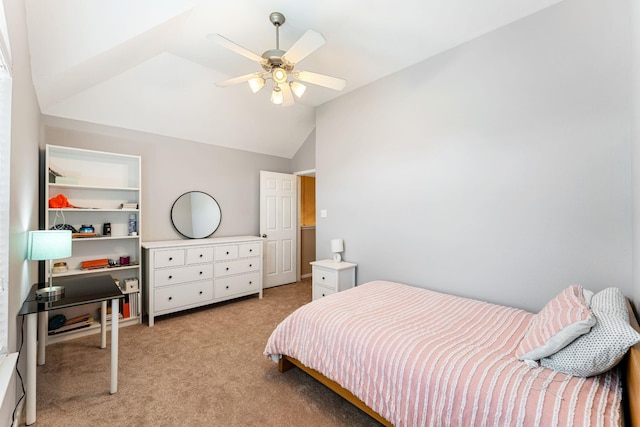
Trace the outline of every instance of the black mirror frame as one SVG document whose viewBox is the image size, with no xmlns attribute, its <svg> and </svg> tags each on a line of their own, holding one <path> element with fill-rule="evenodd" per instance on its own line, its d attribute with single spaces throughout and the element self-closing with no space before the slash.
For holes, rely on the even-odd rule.
<svg viewBox="0 0 640 427">
<path fill-rule="evenodd" d="M 219 204 L 215 198 L 209 194 L 205 192 L 201 191 L 189 191 L 184 193 L 177 198 L 172 205 L 170 212 L 170 218 L 173 228 L 182 236 L 189 239 L 194 239 L 207 238 L 214 234 L 219 227 L 222 221 L 222 211 Z M 218 209 L 219 213 L 219 220 L 217 224 L 210 234 L 200 237 L 191 236 L 186 234 L 177 227 L 174 221 L 174 209 L 177 203 L 185 196 L 194 193 L 200 193 L 210 198 L 214 202 Z"/>
</svg>

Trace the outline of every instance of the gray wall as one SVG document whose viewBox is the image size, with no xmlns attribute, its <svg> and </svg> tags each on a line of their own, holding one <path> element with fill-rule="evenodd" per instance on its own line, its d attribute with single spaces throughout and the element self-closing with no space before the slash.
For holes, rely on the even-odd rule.
<svg viewBox="0 0 640 427">
<path fill-rule="evenodd" d="M 291 172 L 300 172 L 315 169 L 316 134 L 314 129 L 309 135 L 291 160 Z"/>
<path fill-rule="evenodd" d="M 634 293 L 633 298 L 637 313 L 640 313 L 640 203 L 640 2 L 632 0 L 630 17 L 631 25 L 631 46 L 632 72 L 631 70 L 632 86 L 631 94 L 632 100 L 632 134 L 633 154 L 632 158 L 633 164 L 633 201 L 634 205 L 633 216 L 633 259 Z"/>
<path fill-rule="evenodd" d="M 42 148 L 47 144 L 59 145 L 142 156 L 142 209 L 141 234 L 143 241 L 171 240 L 184 238 L 173 229 L 170 219 L 170 212 L 173 202 L 182 194 L 191 190 L 203 191 L 214 197 L 221 207 L 222 219 L 219 229 L 214 233 L 214 237 L 238 235 L 257 235 L 259 231 L 259 170 L 290 173 L 290 161 L 283 158 L 230 149 L 222 147 L 96 125 L 88 125 L 71 121 L 47 117 Z"/>
<path fill-rule="evenodd" d="M 10 200 L 2 202 L 10 204 L 9 293 L 9 352 L 17 351 L 20 343 L 19 324 L 20 318 L 17 314 L 32 284 L 37 281 L 37 263 L 26 260 L 27 231 L 37 229 L 38 223 L 38 147 L 40 114 L 31 77 L 31 72 L 25 21 L 24 1 L 20 0 L 4 0 L 5 11 L 13 59 L 13 83 L 12 104 Z M 0 402 L 0 420 L 9 420 L 21 390 L 15 376 L 12 380 L 15 394 L 8 393 L 4 402 Z M 24 354 L 20 361 L 20 368 L 23 375 L 26 371 Z"/>
<path fill-rule="evenodd" d="M 556 293 L 575 282 L 595 291 L 614 284 L 632 297 L 632 236 L 630 103 L 629 0 L 568 0 L 319 107 L 316 128 L 317 210 L 327 209 L 328 218 L 317 217 L 317 258 L 329 257 L 329 239 L 345 238 L 345 260 L 358 263 L 358 283 L 379 279 L 392 280 L 537 311 Z"/>
</svg>

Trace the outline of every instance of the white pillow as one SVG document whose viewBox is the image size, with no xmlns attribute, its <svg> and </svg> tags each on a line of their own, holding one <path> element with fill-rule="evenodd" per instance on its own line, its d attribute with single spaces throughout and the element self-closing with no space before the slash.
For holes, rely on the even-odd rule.
<svg viewBox="0 0 640 427">
<path fill-rule="evenodd" d="M 596 320 L 592 314 L 585 298 L 585 290 L 579 285 L 572 285 L 561 292 L 548 302 L 543 309 L 533 317 L 527 330 L 516 351 L 516 357 L 531 366 L 537 365 L 533 362 L 550 355 L 563 348 L 578 337 L 590 331 Z"/>
<path fill-rule="evenodd" d="M 585 377 L 596 375 L 604 372 L 614 367 L 624 356 L 629 348 L 640 341 L 640 334 L 629 325 L 629 314 L 627 310 L 625 297 L 618 288 L 611 287 L 595 294 L 591 300 L 591 309 L 596 318 L 596 323 L 589 333 L 581 336 L 563 349 L 548 357 L 541 359 L 540 364 L 545 367 L 571 375 Z"/>
</svg>

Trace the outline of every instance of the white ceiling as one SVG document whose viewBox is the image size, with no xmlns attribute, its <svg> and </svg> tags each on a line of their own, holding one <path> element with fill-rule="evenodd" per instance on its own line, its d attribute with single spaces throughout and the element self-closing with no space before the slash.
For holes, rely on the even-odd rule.
<svg viewBox="0 0 640 427">
<path fill-rule="evenodd" d="M 291 158 L 315 127 L 315 107 L 337 97 L 556 3 L 561 0 L 337 0 L 308 1 L 294 0 L 231 0 L 227 1 L 167 0 L 26 0 L 27 20 L 34 85 L 43 114 Z M 323 33 L 328 43 L 299 63 L 297 68 L 347 79 L 346 88 L 340 92 L 309 84 L 304 97 L 291 107 L 274 106 L 269 100 L 270 90 L 263 90 L 254 96 L 246 83 L 223 89 L 215 86 L 216 82 L 261 70 L 256 63 L 224 48 L 205 37 L 209 33 L 217 33 L 258 54 L 275 47 L 275 29 L 269 21 L 269 14 L 274 11 L 282 12 L 287 20 L 280 30 L 280 49 L 287 50 L 308 28 Z"/>
</svg>

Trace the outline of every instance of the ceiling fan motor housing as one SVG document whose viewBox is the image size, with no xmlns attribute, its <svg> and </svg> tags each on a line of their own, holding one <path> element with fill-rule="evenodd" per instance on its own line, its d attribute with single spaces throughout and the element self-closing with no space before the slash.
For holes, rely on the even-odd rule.
<svg viewBox="0 0 640 427">
<path fill-rule="evenodd" d="M 278 67 L 282 68 L 286 71 L 289 72 L 293 70 L 294 66 L 281 58 L 286 52 L 279 49 L 271 49 L 264 52 L 262 56 L 265 60 L 261 65 L 265 71 L 272 71 L 273 67 Z"/>
</svg>

